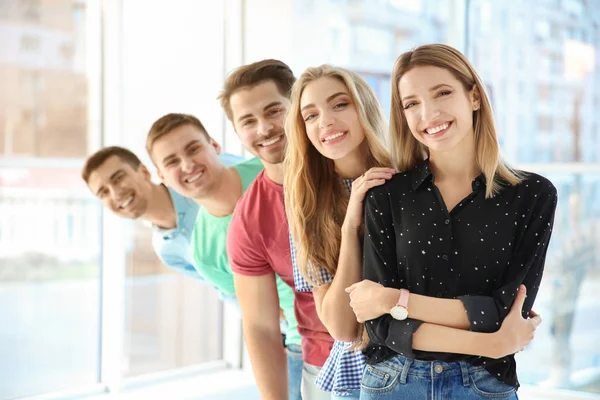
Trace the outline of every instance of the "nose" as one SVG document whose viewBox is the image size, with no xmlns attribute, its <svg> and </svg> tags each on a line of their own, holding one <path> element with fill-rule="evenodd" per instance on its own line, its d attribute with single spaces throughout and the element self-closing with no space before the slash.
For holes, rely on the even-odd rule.
<svg viewBox="0 0 600 400">
<path fill-rule="evenodd" d="M 273 129 L 274 127 L 273 123 L 267 120 L 261 120 L 259 123 L 257 133 L 262 136 L 268 137 Z"/>
<path fill-rule="evenodd" d="M 423 102 L 422 105 L 422 120 L 425 122 L 433 122 L 439 116 L 440 112 L 439 108 L 436 102 Z"/>
<path fill-rule="evenodd" d="M 187 157 L 183 157 L 181 163 L 181 168 L 183 172 L 188 173 L 193 171 L 195 164 L 195 163 L 191 158 Z"/>
<path fill-rule="evenodd" d="M 110 198 L 114 201 L 118 201 L 121 196 L 123 192 L 123 190 L 120 186 L 116 185 L 111 185 L 108 187 Z"/>
<path fill-rule="evenodd" d="M 321 129 L 324 129 L 334 124 L 335 119 L 333 113 L 329 111 L 321 111 L 321 116 L 319 121 L 319 125 Z"/>
</svg>

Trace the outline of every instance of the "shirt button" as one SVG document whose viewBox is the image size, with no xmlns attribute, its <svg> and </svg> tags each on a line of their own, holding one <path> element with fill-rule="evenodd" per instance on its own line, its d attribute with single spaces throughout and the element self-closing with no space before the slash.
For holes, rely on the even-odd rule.
<svg viewBox="0 0 600 400">
<path fill-rule="evenodd" d="M 443 371 L 443 367 L 441 365 L 437 364 L 434 366 L 434 370 L 437 374 L 441 374 Z"/>
<path fill-rule="evenodd" d="M 476 186 L 480 186 L 480 181 L 476 180 L 478 181 L 475 182 Z"/>
<path fill-rule="evenodd" d="M 445 253 L 442 257 L 442 259 L 447 260 L 448 260 L 448 257 Z"/>
<path fill-rule="evenodd" d="M 447 220 L 446 218 L 445 223 L 447 226 L 450 222 L 450 220 L 448 219 Z"/>
</svg>

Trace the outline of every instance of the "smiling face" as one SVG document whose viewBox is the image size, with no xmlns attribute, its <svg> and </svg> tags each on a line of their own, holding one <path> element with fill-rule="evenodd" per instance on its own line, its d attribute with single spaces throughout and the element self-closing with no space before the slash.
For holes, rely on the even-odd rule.
<svg viewBox="0 0 600 400">
<path fill-rule="evenodd" d="M 219 158 L 221 148 L 214 140 L 208 139 L 206 133 L 201 131 L 198 127 L 190 124 L 184 124 L 172 130 L 155 141 L 152 147 L 152 158 L 157 166 L 158 174 L 164 184 L 171 187 L 180 194 L 193 199 L 197 199 L 208 196 L 216 186 L 221 175 L 225 168 Z"/>
<path fill-rule="evenodd" d="M 322 77 L 306 85 L 300 99 L 300 106 L 302 117 L 304 121 L 308 138 L 319 153 L 332 160 L 338 160 L 360 150 L 360 146 L 365 139 L 364 131 L 359 119 L 357 111 L 347 88 L 341 80 L 330 77 Z"/>
<path fill-rule="evenodd" d="M 118 216 L 123 218 L 136 219 L 143 215 L 147 211 L 149 199 L 152 189 L 152 185 L 149 172 L 141 163 L 136 169 L 131 164 L 124 161 L 114 154 L 108 158 L 97 168 L 90 175 L 88 181 L 88 185 L 90 189 L 102 202 L 104 206 Z"/>
<path fill-rule="evenodd" d="M 230 104 L 232 116 L 233 126 L 246 150 L 267 163 L 276 164 L 283 162 L 287 140 L 285 135 L 284 126 L 285 117 L 290 105 L 289 99 L 280 93 L 275 83 L 269 80 L 252 87 L 240 89 L 232 94 L 230 98 Z"/>
<path fill-rule="evenodd" d="M 406 120 L 413 136 L 433 152 L 445 152 L 453 149 L 464 140 L 473 140 L 473 111 L 479 108 L 479 94 L 476 88 L 466 91 L 461 82 L 449 71 L 445 69 L 431 66 L 418 66 L 405 73 L 399 80 L 399 93 Z"/>
</svg>

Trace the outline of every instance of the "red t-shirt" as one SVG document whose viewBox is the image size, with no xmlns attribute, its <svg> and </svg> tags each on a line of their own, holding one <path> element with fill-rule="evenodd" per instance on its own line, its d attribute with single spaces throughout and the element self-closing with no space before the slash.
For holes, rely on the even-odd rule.
<svg viewBox="0 0 600 400">
<path fill-rule="evenodd" d="M 248 276 L 260 276 L 275 272 L 290 288 L 295 288 L 291 260 L 288 224 L 284 208 L 283 187 L 271 181 L 263 170 L 237 203 L 229 228 L 227 240 L 227 248 L 231 269 L 236 273 Z M 298 330 L 302 338 L 303 361 L 314 366 L 322 367 L 330 353 L 333 341 L 327 330 L 320 320 L 317 314 L 312 293 L 294 291 L 295 295 L 295 313 L 298 324 Z"/>
</svg>

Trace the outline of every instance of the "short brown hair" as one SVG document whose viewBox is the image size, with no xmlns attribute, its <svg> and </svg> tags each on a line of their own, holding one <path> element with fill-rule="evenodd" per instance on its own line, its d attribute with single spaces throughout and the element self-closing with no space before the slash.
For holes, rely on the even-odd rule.
<svg viewBox="0 0 600 400">
<path fill-rule="evenodd" d="M 109 146 L 101 149 L 90 156 L 89 156 L 84 165 L 81 174 L 83 180 L 88 183 L 91 174 L 97 169 L 109 158 L 113 156 L 116 156 L 126 163 L 137 169 L 142 164 L 140 159 L 132 152 L 126 148 L 115 146 Z"/>
<path fill-rule="evenodd" d="M 233 71 L 226 79 L 223 89 L 218 97 L 222 108 L 231 122 L 233 118 L 230 103 L 231 96 L 237 91 L 243 88 L 251 88 L 266 81 L 271 80 L 277 85 L 278 89 L 283 96 L 289 98 L 291 94 L 291 89 L 295 81 L 293 73 L 289 66 L 281 61 L 273 59 L 268 59 L 242 66 Z"/>
<path fill-rule="evenodd" d="M 152 157 L 151 152 L 154 144 L 158 139 L 175 129 L 185 125 L 191 125 L 197 128 L 205 134 L 207 141 L 211 139 L 207 131 L 204 127 L 200 120 L 192 115 L 180 113 L 170 113 L 163 116 L 153 123 L 148 134 L 146 144 L 146 149 L 151 159 Z"/>
</svg>

